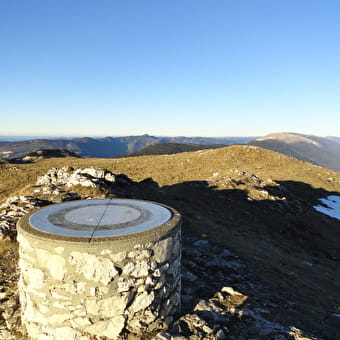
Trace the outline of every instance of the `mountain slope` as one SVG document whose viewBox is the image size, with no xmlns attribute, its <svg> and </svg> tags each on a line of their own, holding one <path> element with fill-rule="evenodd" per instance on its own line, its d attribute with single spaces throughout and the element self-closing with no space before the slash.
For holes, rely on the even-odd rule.
<svg viewBox="0 0 340 340">
<path fill-rule="evenodd" d="M 113 159 L 88 159 L 66 158 L 44 159 L 36 163 L 15 165 L 8 164 L 0 165 L 0 203 L 13 196 L 22 195 L 38 196 L 42 201 L 60 202 L 62 195 L 58 196 L 55 189 L 47 191 L 36 186 L 37 177 L 43 175 L 52 168 L 71 167 L 93 167 L 111 170 L 115 173 L 125 173 L 132 181 L 117 184 L 102 191 L 77 186 L 68 189 L 83 199 L 91 197 L 113 197 L 145 199 L 171 205 L 183 214 L 183 233 L 187 241 L 194 235 L 203 240 L 190 245 L 193 252 L 184 264 L 183 271 L 194 272 L 197 277 L 196 282 L 188 282 L 188 277 L 183 278 L 185 293 L 182 298 L 187 300 L 190 286 L 194 287 L 194 305 L 183 303 L 183 316 L 190 307 L 193 314 L 214 319 L 216 311 L 200 313 L 200 309 L 193 310 L 202 298 L 217 302 L 218 292 L 222 287 L 230 287 L 246 296 L 247 300 L 234 311 L 224 316 L 223 320 L 231 338 L 241 338 L 241 331 L 250 330 L 243 338 L 274 339 L 293 339 L 293 337 L 276 334 L 266 337 L 261 330 L 251 329 L 247 323 L 251 310 L 263 311 L 262 317 L 281 324 L 289 329 L 293 326 L 302 329 L 307 339 L 315 338 L 329 340 L 337 339 L 338 328 L 339 300 L 338 282 L 336 278 L 340 276 L 339 252 L 340 221 L 322 214 L 313 208 L 321 199 L 330 195 L 340 195 L 340 174 L 285 155 L 258 147 L 236 145 L 218 149 L 159 156 L 147 156 Z M 229 254 L 228 250 L 236 254 L 243 264 L 239 264 L 235 261 L 228 262 L 208 261 L 212 248 L 201 246 L 207 242 L 219 244 L 219 254 Z M 215 283 L 216 290 L 207 290 L 205 284 Z M 209 272 L 198 261 L 198 253 L 202 262 L 210 266 Z"/>
<path fill-rule="evenodd" d="M 282 153 L 311 163 L 317 165 L 337 171 L 340 171 L 340 144 L 330 139 L 311 135 L 306 135 L 294 133 L 274 133 L 254 140 L 247 143 L 250 145 L 259 146 L 264 148 Z"/>
<path fill-rule="evenodd" d="M 72 157 L 79 157 L 78 155 L 70 151 L 63 149 L 44 149 L 42 150 L 38 150 L 30 153 L 23 158 L 23 161 L 36 161 L 43 158 L 51 158 Z"/>
<path fill-rule="evenodd" d="M 332 136 L 328 136 L 327 138 L 332 140 L 338 143 L 340 143 L 340 137 Z"/>
</svg>

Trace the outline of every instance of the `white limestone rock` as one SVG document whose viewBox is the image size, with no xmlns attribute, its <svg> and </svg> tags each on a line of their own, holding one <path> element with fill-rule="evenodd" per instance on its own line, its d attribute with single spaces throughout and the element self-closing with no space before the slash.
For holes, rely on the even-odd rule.
<svg viewBox="0 0 340 340">
<path fill-rule="evenodd" d="M 87 313 L 94 315 L 99 315 L 103 317 L 108 317 L 110 318 L 116 315 L 123 314 L 126 308 L 127 302 L 128 302 L 129 294 L 123 294 L 125 295 L 114 296 L 107 299 L 102 300 L 92 299 L 87 299 L 85 303 Z"/>
<path fill-rule="evenodd" d="M 152 253 L 153 252 L 149 249 L 145 249 L 145 250 L 136 251 L 132 251 L 127 254 L 129 255 L 127 255 L 129 259 L 141 260 L 145 259 L 149 259 L 151 257 Z"/>
<path fill-rule="evenodd" d="M 77 331 L 70 327 L 63 327 L 59 328 L 56 328 L 55 331 L 55 339 L 62 340 L 79 340 L 80 336 L 80 335 Z"/>
<path fill-rule="evenodd" d="M 12 339 L 14 340 L 14 336 L 12 336 L 12 335 L 8 330 L 4 329 L 0 329 L 0 340 L 12 340 Z"/>
<path fill-rule="evenodd" d="M 167 260 L 171 257 L 172 248 L 173 244 L 173 239 L 172 237 L 168 237 L 168 238 L 162 240 L 156 243 L 155 247 L 154 248 L 154 258 L 156 262 L 161 263 L 162 263 Z"/>
<path fill-rule="evenodd" d="M 36 306 L 31 299 L 29 295 L 30 294 L 26 294 L 25 299 L 21 298 L 21 302 L 23 303 L 24 302 L 25 303 L 25 307 L 23 311 L 23 317 L 26 322 L 34 322 L 42 324 L 46 324 L 48 322 L 43 314 L 39 312 Z"/>
<path fill-rule="evenodd" d="M 123 274 L 135 277 L 143 277 L 148 276 L 150 267 L 150 263 L 147 261 L 141 261 L 137 262 L 130 262 L 126 265 L 124 266 L 123 270 Z"/>
<path fill-rule="evenodd" d="M 115 263 L 119 263 L 125 260 L 127 255 L 127 253 L 125 252 L 119 252 L 121 253 L 112 254 L 110 255 L 110 259 Z"/>
<path fill-rule="evenodd" d="M 120 277 L 117 284 L 117 293 L 126 292 L 130 290 L 131 288 L 136 286 L 136 278 L 134 278 Z"/>
<path fill-rule="evenodd" d="M 65 248 L 60 246 L 58 247 L 57 247 L 53 250 L 58 254 L 62 254 L 63 253 Z"/>
<path fill-rule="evenodd" d="M 31 290 L 41 289 L 44 285 L 45 275 L 43 271 L 39 269 L 28 266 L 27 267 L 25 261 L 20 261 L 20 265 L 22 274 L 24 279 L 27 283 L 27 286 L 29 286 Z"/>
<path fill-rule="evenodd" d="M 64 267 L 66 262 L 63 256 L 53 254 L 43 249 L 36 248 L 35 250 L 36 254 L 36 257 L 40 266 L 46 268 L 49 272 L 52 277 L 57 280 L 62 280 L 64 277 L 65 271 Z"/>
<path fill-rule="evenodd" d="M 116 315 L 123 314 L 126 308 L 129 296 L 129 294 L 127 293 L 121 296 L 114 296 L 110 298 L 101 301 L 100 305 L 99 312 L 102 317 L 108 317 L 110 318 L 115 316 Z"/>
<path fill-rule="evenodd" d="M 89 319 L 84 317 L 79 317 L 72 320 L 71 319 L 71 323 L 74 329 L 75 328 L 86 328 L 86 327 L 91 325 L 91 323 Z"/>
<path fill-rule="evenodd" d="M 131 305 L 128 310 L 129 313 L 133 314 L 148 307 L 154 300 L 154 294 L 153 290 L 150 294 L 145 291 L 141 294 L 136 296 L 135 299 Z"/>
<path fill-rule="evenodd" d="M 71 300 L 71 296 L 69 295 L 65 296 L 67 295 L 63 295 L 53 292 L 51 292 L 51 296 L 55 299 L 64 300 Z"/>
<path fill-rule="evenodd" d="M 20 234 L 18 234 L 17 239 L 18 243 L 19 243 L 21 248 L 24 249 L 30 249 L 31 247 L 31 245 L 28 239 L 24 237 Z"/>
<path fill-rule="evenodd" d="M 87 332 L 93 335 L 97 335 L 100 334 L 101 336 L 105 336 L 109 338 L 110 339 L 116 339 L 119 335 L 124 327 L 125 323 L 125 319 L 122 315 L 118 315 L 109 320 L 99 321 L 92 325 L 86 328 Z"/>
<path fill-rule="evenodd" d="M 109 283 L 118 273 L 118 272 L 113 263 L 109 259 L 100 257 L 90 254 L 81 252 L 73 251 L 69 258 L 69 262 L 76 267 L 75 269 L 77 273 L 83 274 L 86 279 L 92 281 L 96 282 L 100 282 L 105 285 Z"/>
<path fill-rule="evenodd" d="M 49 318 L 49 323 L 52 324 L 63 324 L 65 321 L 73 318 L 73 315 L 69 313 L 65 313 L 67 314 L 55 314 L 50 317 Z"/>
<path fill-rule="evenodd" d="M 55 308 L 63 310 L 68 310 L 72 309 L 72 303 L 68 301 L 56 301 L 52 303 L 53 308 Z"/>
<path fill-rule="evenodd" d="M 36 339 L 39 340 L 55 340 L 55 337 L 51 335 L 43 334 L 38 334 Z"/>
</svg>

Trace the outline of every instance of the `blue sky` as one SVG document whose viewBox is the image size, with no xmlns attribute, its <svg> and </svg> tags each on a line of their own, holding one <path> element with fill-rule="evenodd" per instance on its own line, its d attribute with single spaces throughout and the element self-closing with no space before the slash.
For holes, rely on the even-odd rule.
<svg viewBox="0 0 340 340">
<path fill-rule="evenodd" d="M 205 0 L 134 0 L 107 1 L 69 0 L 12 0 L 0 2 L 0 135 L 45 135 L 104 136 L 149 134 L 156 135 L 217 136 L 254 136 L 286 131 L 320 135 L 340 135 L 340 1 L 288 0 Z"/>
</svg>

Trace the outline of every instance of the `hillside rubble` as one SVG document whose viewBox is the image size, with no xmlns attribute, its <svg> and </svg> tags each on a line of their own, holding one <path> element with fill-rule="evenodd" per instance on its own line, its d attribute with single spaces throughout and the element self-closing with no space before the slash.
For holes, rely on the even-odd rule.
<svg viewBox="0 0 340 340">
<path fill-rule="evenodd" d="M 182 312 L 168 329 L 154 336 L 152 340 L 222 340 L 226 339 L 235 340 L 265 339 L 276 340 L 294 340 L 323 339 L 306 335 L 293 324 L 288 326 L 278 323 L 274 317 L 277 312 L 290 313 L 292 307 L 297 303 L 293 300 L 287 300 L 285 304 L 280 304 L 268 297 L 264 299 L 261 291 L 268 292 L 273 288 L 259 279 L 251 264 L 225 248 L 204 238 L 193 235 L 184 228 L 182 262 Z M 151 191 L 156 189 L 153 181 L 133 182 L 124 175 L 116 175 L 109 171 L 92 168 L 69 168 L 52 169 L 43 176 L 39 177 L 31 195 L 10 197 L 0 208 L 0 234 L 3 243 L 15 239 L 15 224 L 20 217 L 38 207 L 67 200 L 112 197 L 117 193 L 121 196 L 138 196 L 138 189 L 144 192 L 148 186 Z M 0 254 L 1 263 L 0 268 L 2 278 L 0 284 L 0 340 L 26 339 L 20 326 L 20 308 L 17 287 L 18 273 L 17 268 L 18 254 L 16 250 L 11 249 Z M 99 189 L 99 196 L 93 196 L 73 188 L 92 187 Z M 256 181 L 261 191 L 269 183 L 261 183 L 260 179 L 241 173 L 245 180 Z M 283 199 L 274 195 L 272 199 Z M 272 296 L 266 292 L 265 296 Z M 134 340 L 132 336 L 127 340 Z"/>
<path fill-rule="evenodd" d="M 246 171 L 238 170 L 231 170 L 233 177 L 227 177 L 216 179 L 214 178 L 219 175 L 218 172 L 214 173 L 208 182 L 210 186 L 217 187 L 220 189 L 238 189 L 247 191 L 247 198 L 249 201 L 258 200 L 286 201 L 284 194 L 287 189 L 285 187 L 270 179 L 264 180 L 253 174 Z M 253 190 L 249 190 L 250 187 Z"/>
<path fill-rule="evenodd" d="M 245 292 L 255 291 L 258 284 L 250 267 L 236 255 L 227 250 L 206 240 L 190 236 L 184 238 L 182 264 L 182 314 L 167 331 L 156 335 L 155 340 L 172 339 L 180 340 L 184 339 L 197 340 L 219 340 L 228 339 L 232 340 L 261 339 L 283 340 L 287 339 L 310 339 L 303 336 L 301 331 L 293 326 L 287 327 L 275 322 L 270 321 L 270 311 L 268 307 L 283 308 L 270 301 L 259 301 L 255 304 L 247 302 L 248 298 Z M 284 308 L 289 309 L 289 303 Z"/>
<path fill-rule="evenodd" d="M 31 209 L 43 206 L 47 204 L 51 204 L 51 202 L 47 200 L 44 200 L 34 196 L 14 196 L 7 199 L 4 203 L 0 205 L 0 240 L 14 240 L 16 236 L 16 224 L 20 217 L 21 217 L 28 213 Z"/>
</svg>

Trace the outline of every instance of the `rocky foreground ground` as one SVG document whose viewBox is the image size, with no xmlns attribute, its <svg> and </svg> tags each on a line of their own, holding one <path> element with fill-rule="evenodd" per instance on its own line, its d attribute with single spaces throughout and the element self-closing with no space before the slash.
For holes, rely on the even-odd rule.
<svg viewBox="0 0 340 340">
<path fill-rule="evenodd" d="M 330 331 L 322 332 L 323 327 L 315 327 L 315 332 L 312 334 L 304 329 L 303 318 L 295 323 L 289 318 L 280 320 L 280 315 L 289 314 L 304 313 L 295 299 L 285 292 L 281 293 L 272 282 L 264 280 L 251 262 L 239 256 L 225 247 L 210 240 L 203 234 L 198 235 L 184 225 L 183 236 L 182 269 L 182 311 L 167 330 L 153 336 L 154 340 L 172 339 L 211 340 L 250 340 L 269 339 L 273 340 L 304 339 L 336 339 L 335 331 L 340 315 L 335 312 L 329 315 L 323 326 L 331 325 Z M 150 192 L 156 198 L 162 197 L 166 194 L 151 181 L 134 182 L 124 175 L 118 175 L 99 169 L 64 168 L 51 170 L 44 176 L 39 178 L 30 195 L 9 197 L 0 207 L 0 233 L 2 247 L 0 269 L 1 273 L 0 290 L 0 339 L 6 340 L 17 339 L 25 339 L 25 333 L 20 324 L 20 307 L 17 288 L 18 272 L 17 264 L 18 260 L 17 246 L 15 242 L 16 233 L 15 226 L 18 219 L 33 209 L 52 203 L 58 203 L 69 200 L 110 197 L 151 198 Z M 284 209 L 283 196 L 272 196 L 272 200 L 278 200 L 277 209 Z M 307 267 L 315 265 L 307 261 L 303 265 Z M 296 274 L 291 272 L 292 282 Z M 132 335 L 128 340 L 134 340 Z M 243 174 L 245 179 L 248 174 Z M 145 195 L 146 190 L 149 194 Z"/>
</svg>

